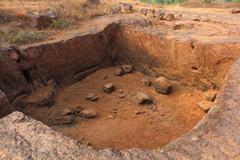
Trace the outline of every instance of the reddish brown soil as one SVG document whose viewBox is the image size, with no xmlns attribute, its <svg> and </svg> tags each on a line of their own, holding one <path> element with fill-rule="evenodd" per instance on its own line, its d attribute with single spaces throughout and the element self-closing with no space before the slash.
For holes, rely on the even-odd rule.
<svg viewBox="0 0 240 160">
<path fill-rule="evenodd" d="M 168 143 L 172 140 L 190 130 L 204 116 L 204 112 L 197 107 L 196 103 L 203 99 L 202 92 L 199 91 L 192 88 L 181 86 L 176 82 L 172 81 L 173 87 L 173 91 L 171 95 L 161 95 L 156 93 L 152 87 L 145 87 L 141 80 L 144 75 L 138 72 L 131 73 L 122 77 L 118 77 L 113 74 L 114 68 L 108 68 L 106 69 L 101 69 L 79 82 L 64 88 L 60 91 L 56 98 L 56 104 L 50 108 L 46 107 L 34 108 L 25 111 L 32 115 L 36 118 L 46 123 L 51 126 L 56 130 L 78 140 L 88 142 L 97 149 L 108 148 L 110 147 L 118 149 L 133 148 L 135 147 L 148 149 L 160 147 Z M 53 126 L 51 122 L 60 112 L 66 108 L 72 108 L 77 106 L 80 106 L 84 108 L 90 108 L 95 110 L 98 114 L 97 118 L 85 120 L 78 118 L 74 125 L 61 125 Z M 136 91 L 141 91 L 148 94 L 154 98 L 155 102 L 152 106 L 140 106 L 135 103 L 133 99 L 133 96 Z M 110 94 L 104 93 L 102 88 L 104 84 L 108 83 L 112 82 L 116 85 L 117 89 L 114 93 Z M 96 102 L 90 102 L 86 100 L 86 95 L 89 93 L 94 93 L 99 96 L 99 100 Z M 123 99 L 119 98 L 120 93 L 118 91 L 120 88 L 124 92 L 120 94 L 125 94 L 126 98 Z M 109 77 L 104 80 L 100 78 L 105 75 Z M 109 114 L 110 115 L 114 116 L 114 119 L 108 119 Z M 136 111 L 144 112 L 136 115 Z M 115 114 L 111 112 L 116 111 Z"/>
</svg>

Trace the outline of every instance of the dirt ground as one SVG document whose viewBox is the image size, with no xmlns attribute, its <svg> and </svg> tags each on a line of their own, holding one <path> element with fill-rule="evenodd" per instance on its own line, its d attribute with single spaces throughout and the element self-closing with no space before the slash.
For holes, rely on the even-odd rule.
<svg viewBox="0 0 240 160">
<path fill-rule="evenodd" d="M 115 76 L 113 72 L 115 68 L 110 68 L 100 69 L 83 80 L 69 86 L 62 86 L 55 98 L 55 104 L 50 107 L 43 106 L 39 107 L 35 107 L 29 106 L 23 109 L 23 112 L 43 122 L 58 131 L 82 142 L 87 143 L 97 149 L 110 148 L 120 149 L 137 148 L 151 149 L 163 146 L 171 141 L 187 132 L 195 126 L 204 116 L 205 112 L 198 107 L 196 104 L 204 99 L 203 92 L 192 87 L 182 86 L 176 81 L 171 81 L 173 88 L 173 92 L 169 95 L 163 95 L 156 93 L 153 87 L 145 87 L 141 80 L 144 76 L 141 72 L 136 72 L 119 77 Z M 181 13 L 183 17 L 175 21 L 161 21 L 147 17 L 151 22 L 155 29 L 162 30 L 164 34 L 171 38 L 178 38 L 182 40 L 188 40 L 194 49 L 195 40 L 206 43 L 215 42 L 222 43 L 239 41 L 239 35 L 240 31 L 239 26 L 239 15 L 233 16 L 229 13 L 229 9 L 210 8 L 186 8 L 175 6 L 174 7 L 164 6 L 164 8 L 176 14 Z M 92 14 L 81 14 L 82 17 L 74 17 L 80 13 L 67 12 L 59 18 L 76 18 L 75 23 L 71 23 L 72 26 L 63 29 L 49 28 L 41 30 L 50 35 L 46 38 L 38 41 L 51 40 L 55 38 L 62 38 L 67 33 L 78 32 L 83 33 L 92 26 L 101 25 L 98 22 L 110 21 L 114 15 L 105 15 L 105 11 L 99 15 L 98 12 L 101 6 L 96 8 L 88 8 L 83 12 Z M 91 109 L 97 112 L 97 117 L 92 119 L 87 119 L 77 118 L 73 124 L 69 125 L 54 125 L 53 120 L 60 115 L 63 110 L 77 107 L 84 109 Z M 155 99 L 152 105 L 139 106 L 133 99 L 135 93 L 140 91 L 146 93 Z M 36 4 L 32 1 L 30 6 L 27 2 L 21 3 L 25 7 L 18 13 L 16 13 L 16 17 L 20 17 L 30 10 L 37 8 L 44 11 L 46 5 L 46 1 L 40 1 Z M 12 22 L 0 24 L 0 29 L 25 29 L 28 27 L 22 25 L 22 18 L 20 22 L 10 21 Z M 134 9 L 133 16 L 144 17 L 135 11 L 144 7 L 155 8 L 161 7 L 128 0 L 122 2 L 129 2 L 134 4 Z M 111 82 L 114 83 L 117 89 L 113 94 L 107 94 L 103 92 L 103 85 Z M 0 9 L 13 11 L 17 8 L 7 1 L 4 1 L 6 5 L 0 5 Z M 91 102 L 86 99 L 88 93 L 95 93 L 99 98 L 97 102 Z M 212 56 L 204 57 L 210 61 L 221 54 L 232 50 L 227 45 L 225 50 Z M 106 7 L 113 6 L 117 1 L 109 0 L 111 1 L 104 1 Z M 229 60 L 227 58 L 218 63 L 224 63 Z M 70 3 L 66 8 L 71 9 Z M 180 25 L 180 28 L 175 29 L 173 28 Z M 119 95 L 126 95 L 120 99 Z M 103 76 L 109 77 L 102 80 Z M 104 14 L 106 17 L 99 17 Z M 123 90 L 122 94 L 118 90 Z M 128 16 L 131 14 L 127 14 L 123 16 Z M 37 29 L 31 29 L 35 32 Z M 124 15 L 121 12 L 120 16 Z M 30 41 L 29 43 L 35 43 Z M 235 50 L 231 52 L 235 53 Z"/>
<path fill-rule="evenodd" d="M 107 68 L 105 69 L 101 69 L 81 81 L 69 86 L 62 88 L 57 96 L 55 105 L 49 108 L 45 107 L 34 108 L 32 107 L 26 108 L 25 112 L 51 126 L 56 130 L 85 143 L 89 143 L 94 147 L 98 149 L 109 148 L 123 149 L 136 147 L 148 149 L 160 147 L 168 143 L 172 140 L 190 130 L 196 123 L 200 121 L 205 114 L 197 105 L 197 102 L 203 100 L 203 93 L 193 88 L 181 86 L 176 82 L 172 81 L 173 91 L 171 95 L 163 95 L 156 93 L 153 87 L 146 87 L 141 80 L 144 76 L 142 73 L 136 72 L 119 77 L 113 74 L 115 68 Z M 86 109 L 92 109 L 97 112 L 97 117 L 92 119 L 84 119 L 78 118 L 73 125 L 53 125 L 51 121 L 66 108 L 73 108 L 77 106 Z M 134 94 L 139 91 L 148 94 L 155 99 L 152 105 L 139 106 L 134 100 Z M 116 88 L 116 91 L 111 94 L 103 93 L 103 85 L 110 82 L 115 84 Z M 85 99 L 88 93 L 94 93 L 100 98 L 95 102 L 91 102 Z M 106 75 L 108 78 L 104 80 L 101 78 Z M 123 94 L 127 96 L 124 98 L 119 98 Z M 120 94 L 118 90 L 124 90 Z"/>
</svg>

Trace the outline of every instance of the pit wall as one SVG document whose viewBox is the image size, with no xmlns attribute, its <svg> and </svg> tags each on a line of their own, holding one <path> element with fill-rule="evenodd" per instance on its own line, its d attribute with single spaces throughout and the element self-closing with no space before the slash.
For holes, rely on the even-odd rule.
<svg viewBox="0 0 240 160">
<path fill-rule="evenodd" d="M 110 25 L 97 33 L 82 35 L 75 35 L 62 40 L 57 40 L 54 42 L 47 42 L 35 45 L 23 46 L 20 48 L 10 48 L 0 51 L 0 87 L 7 95 L 10 101 L 14 99 L 18 96 L 24 93 L 30 93 L 34 85 L 46 84 L 48 80 L 52 79 L 59 84 L 68 84 L 81 79 L 86 74 L 103 66 L 111 64 L 111 54 L 108 50 L 108 32 L 114 29 L 114 25 Z M 20 56 L 19 60 L 12 59 L 10 55 L 14 54 Z"/>
<path fill-rule="evenodd" d="M 117 23 L 113 23 L 94 33 L 78 34 L 59 40 L 32 45 L 2 49 L 0 52 L 0 88 L 7 96 L 10 102 L 24 94 L 30 94 L 34 87 L 39 85 L 45 85 L 50 79 L 55 81 L 59 84 L 66 84 L 73 83 L 83 78 L 87 75 L 99 68 L 115 64 L 129 63 L 134 65 L 135 68 L 145 73 L 155 77 L 163 75 L 173 80 L 177 80 L 186 85 L 192 85 L 202 90 L 210 88 L 218 88 L 223 84 L 225 76 L 230 66 L 239 55 L 240 45 L 232 43 L 218 44 L 210 44 L 188 41 L 181 41 L 173 38 L 169 39 L 161 33 L 152 32 L 149 30 L 144 30 L 135 26 L 122 26 Z"/>
<path fill-rule="evenodd" d="M 240 54 L 240 45 L 236 43 L 210 43 L 212 44 L 190 41 L 183 41 L 172 38 L 166 38 L 159 30 L 159 32 L 147 30 L 143 28 L 138 28 L 130 26 L 122 26 L 118 31 L 112 50 L 116 53 L 115 57 L 119 63 L 123 63 L 125 62 L 132 63 L 145 73 L 155 76 L 163 75 L 173 80 L 177 80 L 187 85 L 192 85 L 203 91 L 213 87 L 218 89 L 223 85 L 225 76 L 229 69 L 231 64 L 235 61 Z"/>
</svg>

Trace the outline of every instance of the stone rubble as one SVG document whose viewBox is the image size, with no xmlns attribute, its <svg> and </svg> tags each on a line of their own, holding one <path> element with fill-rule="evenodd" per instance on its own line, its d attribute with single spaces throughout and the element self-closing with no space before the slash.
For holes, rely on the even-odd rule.
<svg viewBox="0 0 240 160">
<path fill-rule="evenodd" d="M 153 103 L 153 99 L 148 95 L 142 92 L 137 92 L 134 98 L 135 102 L 139 105 L 152 104 Z"/>
<path fill-rule="evenodd" d="M 84 118 L 91 119 L 97 117 L 97 112 L 95 112 L 95 111 L 90 109 L 86 109 L 86 110 L 81 111 L 79 115 L 79 116 Z"/>
<path fill-rule="evenodd" d="M 170 94 L 171 92 L 172 87 L 169 81 L 164 77 L 159 77 L 161 78 L 157 78 L 154 82 L 153 85 L 155 89 L 156 92 L 163 94 Z"/>
<path fill-rule="evenodd" d="M 98 100 L 98 96 L 97 95 L 93 93 L 89 93 L 88 95 L 87 93 L 86 99 L 89 101 L 94 102 Z"/>
<path fill-rule="evenodd" d="M 104 92 L 108 93 L 109 94 L 110 94 L 116 90 L 116 88 L 113 83 L 107 83 L 109 84 L 105 84 L 103 88 Z"/>
<path fill-rule="evenodd" d="M 53 11 L 49 10 L 41 12 L 33 11 L 35 12 L 29 12 L 27 15 L 28 19 L 28 23 L 30 27 L 41 29 L 47 28 L 51 26 L 53 22 L 54 19 L 55 21 L 58 17 Z"/>
</svg>

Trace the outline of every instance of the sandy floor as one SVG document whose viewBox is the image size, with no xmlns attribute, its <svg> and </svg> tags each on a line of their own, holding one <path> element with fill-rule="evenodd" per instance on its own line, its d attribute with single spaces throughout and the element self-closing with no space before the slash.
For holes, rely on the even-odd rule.
<svg viewBox="0 0 240 160">
<path fill-rule="evenodd" d="M 121 149 L 137 147 L 150 149 L 162 146 L 168 143 L 172 140 L 190 130 L 204 116 L 204 112 L 197 107 L 197 102 L 203 100 L 202 92 L 188 87 L 181 86 L 176 82 L 172 82 L 173 86 L 173 92 L 169 96 L 157 94 L 152 87 L 145 87 L 141 80 L 144 75 L 137 72 L 118 77 L 113 74 L 115 68 L 108 68 L 104 69 L 101 69 L 86 78 L 82 81 L 61 89 L 57 96 L 55 105 L 50 108 L 45 107 L 41 108 L 32 108 L 26 112 L 32 115 L 37 119 L 42 121 L 53 127 L 54 129 L 80 141 L 87 142 L 98 149 L 107 148 L 111 147 L 112 148 Z M 55 118 L 59 113 L 66 108 L 72 108 L 78 106 L 83 108 L 95 110 L 99 115 L 93 119 L 77 119 L 73 125 L 52 125 L 51 120 Z M 154 98 L 154 104 L 147 106 L 140 106 L 134 102 L 133 94 L 140 91 L 148 94 Z M 114 83 L 117 88 L 117 90 L 111 94 L 103 92 L 103 85 L 110 82 Z M 94 93 L 99 96 L 99 100 L 96 102 L 91 102 L 86 100 L 86 95 L 89 93 Z M 119 98 L 120 94 L 126 94 L 125 98 Z M 108 118 L 109 115 L 114 116 L 113 120 Z M 107 76 L 108 78 L 104 80 L 100 77 Z M 123 93 L 118 92 L 119 88 L 123 90 Z M 136 114 L 136 112 L 140 112 L 140 114 Z"/>
</svg>

